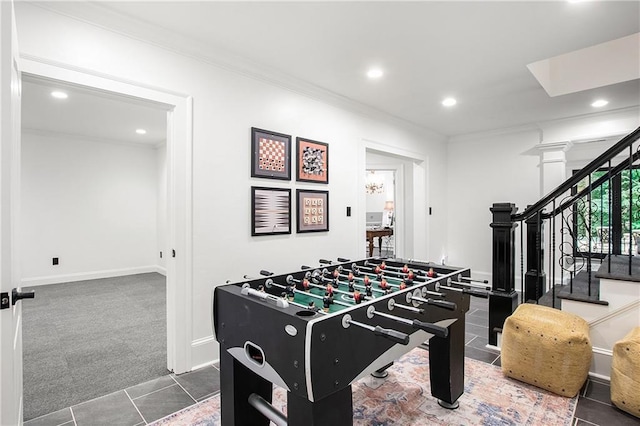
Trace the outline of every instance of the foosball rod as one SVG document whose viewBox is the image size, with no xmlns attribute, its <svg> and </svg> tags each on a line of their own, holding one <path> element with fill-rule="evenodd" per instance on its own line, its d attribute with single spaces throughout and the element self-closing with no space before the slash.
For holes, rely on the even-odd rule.
<svg viewBox="0 0 640 426">
<path fill-rule="evenodd" d="M 388 274 L 392 274 L 400 278 L 406 278 L 407 273 L 398 272 L 394 271 L 389 271 L 386 269 L 381 269 L 381 274 L 387 273 Z M 365 266 L 358 266 L 360 267 L 358 268 L 372 270 L 370 271 L 376 272 L 374 267 L 373 269 L 367 265 L 374 265 L 375 267 L 379 267 L 379 265 L 371 263 L 367 261 L 365 261 Z M 414 273 L 414 277 L 413 280 L 419 280 L 424 282 L 428 277 L 424 276 L 418 275 Z"/>
<path fill-rule="evenodd" d="M 482 298 L 488 298 L 490 293 L 489 291 L 484 291 L 472 289 L 464 288 L 460 288 L 441 285 L 436 289 L 441 289 L 450 290 Z"/>
<path fill-rule="evenodd" d="M 302 295 L 310 296 L 319 299 L 323 300 L 323 296 L 312 294 L 314 293 L 298 290 L 294 288 L 292 290 L 296 293 L 298 293 Z M 269 288 L 272 286 L 278 287 L 286 290 L 286 286 L 276 283 L 271 279 L 268 279 L 265 283 L 265 287 Z M 352 305 L 342 302 L 335 300 L 334 299 L 333 303 L 344 306 L 349 307 L 353 306 Z"/>
<path fill-rule="evenodd" d="M 387 265 L 385 261 L 385 268 L 380 268 L 384 270 L 389 269 L 393 271 L 397 271 L 403 273 L 407 273 L 409 269 L 417 275 L 427 275 L 426 271 L 419 269 L 409 268 L 407 263 L 407 271 L 404 270 L 405 267 L 399 267 L 391 265 Z M 376 264 L 367 260 L 364 264 L 368 264 L 377 266 L 381 267 L 382 264 Z"/>
<path fill-rule="evenodd" d="M 312 279 L 319 279 L 323 282 L 333 283 L 333 279 L 326 278 L 323 273 L 317 270 L 312 274 Z M 366 287 L 359 284 L 354 283 L 353 286 L 361 290 L 365 290 L 367 288 Z M 376 291 L 385 294 L 384 290 L 379 289 L 375 288 L 372 287 L 372 291 Z M 336 278 L 336 281 L 340 284 L 344 284 L 348 285 L 348 281 L 347 283 Z M 328 271 L 326 273 L 330 274 Z M 317 275 L 315 272 L 317 271 Z"/>
<path fill-rule="evenodd" d="M 296 283 L 300 283 L 301 281 L 302 280 L 297 280 L 292 277 L 294 276 L 288 275 L 286 279 L 287 284 Z M 325 290 L 327 289 L 324 286 L 310 282 L 309 281 L 309 286 L 312 287 Z M 351 293 L 343 291 L 344 290 L 335 289 L 335 287 L 332 291 L 340 294 L 351 295 Z M 307 293 L 305 292 L 305 294 L 309 294 Z"/>
<path fill-rule="evenodd" d="M 413 295 L 411 293 L 407 293 L 407 301 L 416 301 L 422 303 L 424 303 L 428 305 L 435 306 L 449 310 L 455 311 L 457 309 L 457 305 L 452 302 L 441 300 L 437 300 L 429 298 L 426 299 L 419 296 Z"/>
<path fill-rule="evenodd" d="M 383 328 L 380 326 L 373 326 L 355 321 L 352 319 L 350 314 L 346 314 L 342 319 L 342 324 L 344 328 L 348 328 L 351 324 L 368 330 L 374 332 L 375 335 L 387 338 L 393 341 L 404 345 L 408 345 L 410 341 L 410 338 L 408 334 L 400 332 L 396 330 Z"/>
<path fill-rule="evenodd" d="M 287 426 L 287 417 L 281 412 L 259 395 L 255 393 L 249 394 L 248 400 L 249 404 L 262 414 L 277 426 Z"/>
<path fill-rule="evenodd" d="M 353 264 L 351 270 L 347 270 L 345 271 L 352 272 L 357 278 L 361 274 L 367 275 L 375 278 L 376 280 L 379 276 L 382 277 L 382 274 L 378 274 L 362 271 L 360 269 L 361 267 L 355 264 Z M 401 282 L 403 281 L 402 279 L 398 277 L 391 276 L 389 277 L 385 277 L 383 278 L 396 280 Z M 370 268 L 365 268 L 368 269 L 372 269 Z M 420 281 L 423 282 L 425 281 Z"/>
<path fill-rule="evenodd" d="M 482 289 L 485 290 L 489 290 L 492 288 L 491 287 L 484 285 L 473 284 L 468 282 L 464 282 L 454 281 L 450 278 L 447 279 L 447 284 L 450 285 L 452 284 L 465 286 Z"/>
<path fill-rule="evenodd" d="M 412 320 L 382 312 L 376 311 L 374 306 L 369 306 L 367 309 L 367 317 L 372 318 L 376 315 L 385 318 L 401 323 L 412 326 L 414 328 L 420 329 L 434 335 L 434 336 L 439 337 L 446 338 L 448 335 L 448 329 L 444 327 L 431 323 L 423 322 L 416 319 Z"/>
<path fill-rule="evenodd" d="M 471 277 L 458 276 L 458 279 L 461 280 L 472 282 L 476 282 L 486 284 L 488 284 L 488 280 L 482 280 L 470 278 Z"/>
</svg>

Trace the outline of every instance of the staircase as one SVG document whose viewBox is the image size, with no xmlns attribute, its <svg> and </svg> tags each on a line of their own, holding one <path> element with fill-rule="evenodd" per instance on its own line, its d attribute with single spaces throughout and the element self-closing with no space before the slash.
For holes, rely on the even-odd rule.
<svg viewBox="0 0 640 426">
<path fill-rule="evenodd" d="M 549 194 L 520 213 L 515 205 L 510 203 L 497 203 L 492 206 L 493 250 L 492 293 L 489 299 L 489 345 L 499 346 L 499 335 L 504 321 L 520 303 L 539 303 L 579 315 L 590 324 L 592 345 L 594 353 L 590 374 L 608 380 L 610 375 L 612 350 L 614 344 L 640 323 L 640 258 L 633 240 L 640 237 L 640 127 L 616 144 Z M 516 260 L 515 253 L 519 244 L 521 288 L 515 289 Z"/>
</svg>

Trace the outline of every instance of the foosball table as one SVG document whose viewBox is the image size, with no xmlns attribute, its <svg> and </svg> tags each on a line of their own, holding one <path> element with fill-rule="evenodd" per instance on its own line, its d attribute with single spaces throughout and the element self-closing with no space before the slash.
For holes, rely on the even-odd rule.
<svg viewBox="0 0 640 426">
<path fill-rule="evenodd" d="M 320 260 L 321 267 L 314 269 L 303 266 L 300 271 L 279 275 L 261 270 L 262 277 L 215 287 L 213 303 L 214 333 L 220 345 L 221 417 L 223 426 L 257 426 L 270 424 L 300 426 L 353 425 L 352 383 L 370 374 L 382 378 L 395 359 L 428 341 L 431 393 L 444 408 L 456 408 L 464 387 L 465 314 L 469 309 L 470 295 L 486 297 L 488 288 L 470 277 L 470 270 L 415 260 L 370 258 L 356 261 L 341 259 L 334 261 Z M 274 384 L 287 390 L 287 416 L 270 404 Z"/>
</svg>

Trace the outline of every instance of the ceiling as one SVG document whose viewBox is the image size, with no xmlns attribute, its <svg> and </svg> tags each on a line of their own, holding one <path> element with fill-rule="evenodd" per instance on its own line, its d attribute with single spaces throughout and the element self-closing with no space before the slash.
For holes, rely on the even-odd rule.
<svg viewBox="0 0 640 426">
<path fill-rule="evenodd" d="M 44 2 L 42 6 L 180 50 L 190 55 L 348 106 L 384 113 L 446 136 L 454 136 L 521 126 L 593 113 L 636 107 L 640 104 L 640 78 L 551 97 L 528 68 L 530 64 L 640 32 L 640 1 L 569 2 L 565 1 L 473 2 L 385 2 L 381 1 L 283 2 L 199 2 L 99 1 L 95 2 Z M 608 72 L 616 63 L 580 67 L 580 78 Z M 371 66 L 381 67 L 385 74 L 375 81 L 364 75 Z M 452 108 L 442 107 L 441 100 L 448 96 L 456 97 L 458 103 Z M 599 97 L 607 99 L 609 104 L 596 110 L 590 104 Z M 30 87 L 26 86 L 24 91 L 27 104 Z M 636 75 L 640 77 L 640 65 L 638 61 Z"/>
<path fill-rule="evenodd" d="M 166 138 L 167 108 L 162 105 L 84 87 L 66 84 L 60 82 L 24 75 L 22 85 L 22 127 L 24 131 L 54 135 L 61 137 L 102 142 L 136 144 L 154 147 L 164 145 Z M 58 99 L 51 96 L 52 91 L 61 91 L 68 95 L 68 99 Z M 136 133 L 137 128 L 146 130 L 146 134 L 141 135 Z"/>
</svg>

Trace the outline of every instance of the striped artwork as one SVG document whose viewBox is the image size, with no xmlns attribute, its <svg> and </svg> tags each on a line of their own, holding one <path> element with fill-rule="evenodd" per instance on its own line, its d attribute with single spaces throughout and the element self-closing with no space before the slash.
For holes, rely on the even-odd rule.
<svg viewBox="0 0 640 426">
<path fill-rule="evenodd" d="M 252 187 L 252 235 L 291 234 L 290 217 L 291 207 L 291 194 L 290 189 L 262 188 L 256 187 Z"/>
</svg>

